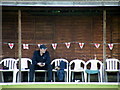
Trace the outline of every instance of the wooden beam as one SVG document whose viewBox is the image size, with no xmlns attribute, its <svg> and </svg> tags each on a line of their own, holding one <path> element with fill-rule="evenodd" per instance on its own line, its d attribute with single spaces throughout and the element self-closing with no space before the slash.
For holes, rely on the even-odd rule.
<svg viewBox="0 0 120 90">
<path fill-rule="evenodd" d="M 3 57 L 3 53 L 2 46 L 3 48 L 2 43 L 2 7 L 0 7 L 0 59 L 1 61 Z M 0 82 L 2 82 L 2 72 L 0 72 Z"/>
<path fill-rule="evenodd" d="M 2 7 L 0 7 L 0 59 L 1 61 L 3 57 L 2 46 Z"/>
<path fill-rule="evenodd" d="M 103 10 L 103 59 L 104 71 L 104 77 L 103 78 L 105 82 L 106 80 L 105 72 L 106 64 L 106 10 Z"/>
<path fill-rule="evenodd" d="M 21 82 L 21 59 L 22 55 L 21 48 L 21 10 L 18 10 L 18 52 L 19 64 L 19 82 Z"/>
</svg>

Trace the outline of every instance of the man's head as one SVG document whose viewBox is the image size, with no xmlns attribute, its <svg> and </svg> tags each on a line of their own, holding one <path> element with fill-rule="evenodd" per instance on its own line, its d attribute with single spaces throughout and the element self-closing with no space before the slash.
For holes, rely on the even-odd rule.
<svg viewBox="0 0 120 90">
<path fill-rule="evenodd" d="M 45 53 L 47 49 L 47 47 L 46 46 L 42 44 L 41 46 L 40 44 L 40 51 L 41 53 Z"/>
</svg>

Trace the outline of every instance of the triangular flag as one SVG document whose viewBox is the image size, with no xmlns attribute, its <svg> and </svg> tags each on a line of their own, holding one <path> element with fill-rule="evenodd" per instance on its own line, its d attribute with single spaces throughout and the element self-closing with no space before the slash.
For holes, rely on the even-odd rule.
<svg viewBox="0 0 120 90">
<path fill-rule="evenodd" d="M 14 43 L 8 43 L 8 44 L 11 50 L 14 46 Z"/>
<path fill-rule="evenodd" d="M 23 44 L 23 49 L 29 49 L 29 44 Z"/>
<path fill-rule="evenodd" d="M 57 46 L 57 43 L 53 43 L 55 44 L 52 44 L 53 49 L 55 50 Z"/>
<path fill-rule="evenodd" d="M 70 46 L 70 42 L 66 43 L 65 44 L 68 49 Z"/>
<path fill-rule="evenodd" d="M 100 46 L 100 44 L 96 43 L 94 44 L 96 48 L 99 48 Z"/>
<path fill-rule="evenodd" d="M 84 43 L 79 43 L 80 48 L 82 49 L 84 45 Z"/>
<path fill-rule="evenodd" d="M 38 44 L 38 47 L 41 47 L 39 46 L 43 44 Z"/>
<path fill-rule="evenodd" d="M 108 45 L 111 51 L 113 48 L 113 44 L 108 44 Z"/>
</svg>

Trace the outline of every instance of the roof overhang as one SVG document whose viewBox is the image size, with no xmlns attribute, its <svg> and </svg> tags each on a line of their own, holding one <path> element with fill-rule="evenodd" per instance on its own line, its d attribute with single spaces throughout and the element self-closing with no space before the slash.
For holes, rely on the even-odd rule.
<svg viewBox="0 0 120 90">
<path fill-rule="evenodd" d="M 87 7 L 102 6 L 120 6 L 120 0 L 18 0 L 20 1 L 16 0 L 2 0 L 0 4 L 0 6 L 44 6 L 55 7 L 53 6 L 58 7 Z"/>
</svg>

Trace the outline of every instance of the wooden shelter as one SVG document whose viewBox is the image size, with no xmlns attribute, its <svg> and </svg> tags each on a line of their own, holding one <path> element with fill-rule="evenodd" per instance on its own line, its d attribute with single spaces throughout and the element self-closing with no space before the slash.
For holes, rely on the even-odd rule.
<svg viewBox="0 0 120 90">
<path fill-rule="evenodd" d="M 22 47 L 22 57 L 27 57 L 31 58 L 34 50 L 38 48 L 37 44 L 46 44 L 51 54 L 52 59 L 57 58 L 65 58 L 69 60 L 69 61 L 76 58 L 86 60 L 94 58 L 95 53 L 97 57 L 97 58 L 102 60 L 103 56 L 103 10 L 106 9 L 107 17 L 106 21 L 107 25 L 106 34 L 106 43 L 108 44 L 113 42 L 114 46 L 112 50 L 109 49 L 108 45 L 106 45 L 106 50 L 107 56 L 115 57 L 116 58 L 120 59 L 120 42 L 120 32 L 119 28 L 120 20 L 119 15 L 120 15 L 119 11 L 119 7 L 109 7 L 105 8 L 99 7 L 80 7 L 82 8 L 76 7 L 64 7 L 56 7 L 58 8 L 50 7 L 15 7 L 3 6 L 2 9 L 2 42 L 3 54 L 3 58 L 10 57 L 18 58 L 18 10 L 21 9 L 21 24 L 22 44 L 29 44 L 29 49 L 23 49 Z M 51 44 L 53 43 L 57 43 L 58 44 L 56 50 L 53 49 Z M 66 48 L 65 43 L 68 43 L 66 42 L 71 42 L 70 48 Z M 11 49 L 9 48 L 8 43 L 14 43 L 14 47 Z M 83 48 L 82 49 L 80 48 L 78 43 L 85 43 Z M 94 45 L 95 43 L 99 43 L 101 47 L 97 48 Z"/>
<path fill-rule="evenodd" d="M 86 61 L 90 59 L 94 59 L 95 54 L 99 60 L 103 61 L 103 58 L 110 57 L 120 59 L 120 13 L 119 0 L 115 0 L 110 1 L 104 0 L 90 0 L 84 1 L 86 0 L 70 1 L 66 0 L 62 1 L 63 0 L 55 1 L 56 0 L 46 1 L 39 0 L 33 1 L 25 0 L 21 0 L 21 2 L 16 0 L 11 1 L 7 1 L 3 0 L 1 4 L 2 8 L 2 58 L 10 57 L 14 58 L 18 58 L 19 56 L 17 55 L 21 52 L 21 56 L 19 57 L 25 57 L 32 58 L 33 51 L 40 48 L 38 48 L 38 44 L 44 44 L 47 46 L 51 56 L 51 61 L 55 58 L 64 58 L 70 61 L 77 58 L 81 59 Z M 21 28 L 21 40 L 22 41 L 18 42 L 18 35 L 20 34 L 17 30 Z M 23 44 L 29 44 L 29 49 L 23 49 Z M 14 43 L 14 46 L 11 50 L 7 43 Z M 53 49 L 52 44 L 53 44 L 57 42 L 57 46 L 55 50 Z M 108 44 L 112 44 L 114 45 L 112 50 L 111 51 L 108 45 Z M 68 49 L 65 44 L 66 43 L 67 43 L 70 42 L 70 46 Z M 80 48 L 79 43 L 84 43 L 84 44 L 83 48 Z M 95 44 L 100 44 L 100 45 L 97 49 L 95 46 Z M 18 17 L 21 11 L 21 18 Z M 21 19 L 20 23 L 18 23 L 20 19 Z M 19 48 L 18 50 L 18 45 L 20 45 Z M 18 53 L 19 49 L 20 51 L 19 53 Z M 103 12 L 105 11 L 106 13 Z"/>
</svg>

